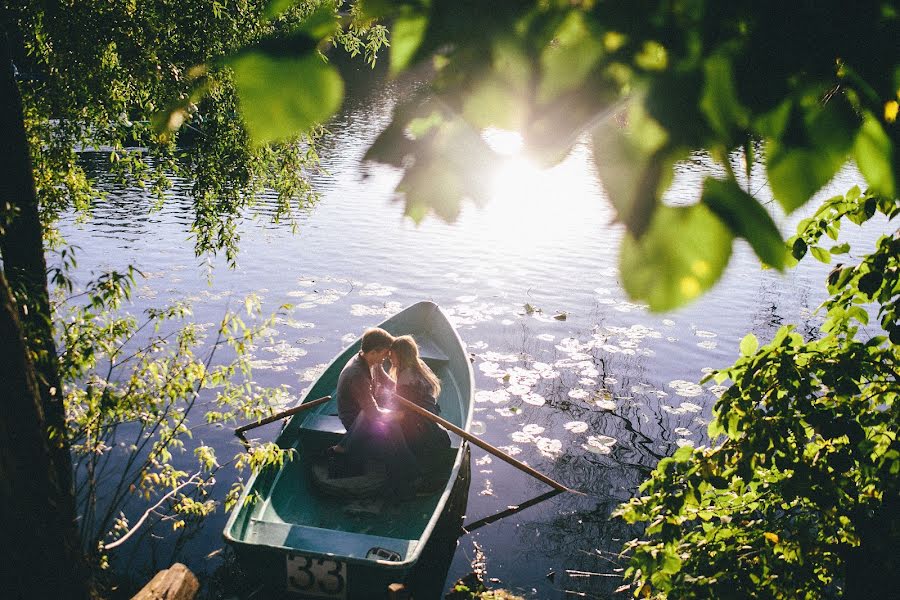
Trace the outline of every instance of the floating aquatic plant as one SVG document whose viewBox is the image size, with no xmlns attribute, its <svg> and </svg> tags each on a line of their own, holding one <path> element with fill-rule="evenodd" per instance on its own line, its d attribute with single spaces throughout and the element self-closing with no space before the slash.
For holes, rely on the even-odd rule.
<svg viewBox="0 0 900 600">
<path fill-rule="evenodd" d="M 567 430 L 574 434 L 583 433 L 588 430 L 588 423 L 581 421 L 571 421 L 564 424 L 563 427 Z"/>
<path fill-rule="evenodd" d="M 576 388 L 568 391 L 568 396 L 572 398 L 577 400 L 581 400 L 585 399 L 590 395 L 587 391 L 581 388 Z"/>
<path fill-rule="evenodd" d="M 359 291 L 359 296 L 369 296 L 384 297 L 392 295 L 398 288 L 375 283 L 370 283 L 363 286 Z"/>
<path fill-rule="evenodd" d="M 540 394 L 532 392 L 523 395 L 522 400 L 526 403 L 536 406 L 542 406 L 546 403 L 546 399 Z"/>
<path fill-rule="evenodd" d="M 562 450 L 562 442 L 557 439 L 553 439 L 542 437 L 538 437 L 535 441 L 538 449 L 542 455 L 552 458 L 557 456 Z"/>
<path fill-rule="evenodd" d="M 674 390 L 677 395 L 684 397 L 693 397 L 701 395 L 703 392 L 703 388 L 696 383 L 683 380 L 674 380 L 669 382 L 669 387 Z"/>
<path fill-rule="evenodd" d="M 615 438 L 604 435 L 598 436 L 589 436 L 585 444 L 582 444 L 582 448 L 591 452 L 598 454 L 607 454 L 611 453 L 612 447 L 616 442 Z"/>
<path fill-rule="evenodd" d="M 297 372 L 300 381 L 314 381 L 318 379 L 328 366 L 325 362 L 302 370 Z"/>
</svg>

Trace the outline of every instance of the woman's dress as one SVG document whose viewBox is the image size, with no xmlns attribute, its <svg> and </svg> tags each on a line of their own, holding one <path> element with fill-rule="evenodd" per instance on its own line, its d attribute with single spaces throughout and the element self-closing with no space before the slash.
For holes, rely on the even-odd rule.
<svg viewBox="0 0 900 600">
<path fill-rule="evenodd" d="M 433 458 L 440 458 L 442 451 L 450 447 L 450 437 L 442 427 L 422 416 L 406 409 L 403 415 L 401 425 L 406 442 L 410 449 L 421 461 Z M 428 410 L 434 414 L 439 415 L 441 410 L 434 395 L 432 385 L 413 369 L 408 368 L 398 373 L 396 389 L 397 394 Z"/>
</svg>

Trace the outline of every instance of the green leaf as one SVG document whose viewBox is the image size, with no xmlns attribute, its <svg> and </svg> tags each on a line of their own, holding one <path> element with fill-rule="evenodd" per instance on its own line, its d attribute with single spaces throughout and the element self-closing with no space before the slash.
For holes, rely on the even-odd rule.
<svg viewBox="0 0 900 600">
<path fill-rule="evenodd" d="M 823 263 L 828 264 L 831 260 L 831 253 L 824 249 L 818 246 L 811 246 L 809 249 L 810 253 L 818 260 Z"/>
<path fill-rule="evenodd" d="M 428 17 L 422 14 L 418 14 L 410 11 L 396 18 L 391 29 L 390 73 L 395 75 L 406 69 L 411 63 L 424 38 L 428 25 Z"/>
<path fill-rule="evenodd" d="M 271 0 L 267 5 L 264 12 L 264 19 L 273 19 L 286 10 L 298 3 L 298 0 Z"/>
<path fill-rule="evenodd" d="M 859 279 L 858 286 L 859 290 L 871 298 L 875 296 L 881 287 L 884 279 L 882 274 L 876 271 L 872 271 L 865 274 Z"/>
<path fill-rule="evenodd" d="M 721 54 L 717 54 L 707 59 L 704 65 L 705 80 L 702 95 L 700 101 L 700 107 L 713 130 L 726 139 L 732 139 L 737 133 L 746 129 L 749 123 L 749 115 L 747 109 L 740 104 L 736 90 L 732 65 L 729 58 Z"/>
<path fill-rule="evenodd" d="M 473 84 L 471 90 L 465 97 L 462 114 L 467 121 L 477 128 L 494 127 L 514 131 L 520 131 L 531 116 L 528 111 L 528 106 L 522 101 L 523 97 L 513 85 L 496 77 L 488 77 Z"/>
<path fill-rule="evenodd" d="M 337 111 L 343 98 L 343 82 L 337 70 L 328 64 L 312 48 L 296 54 L 266 47 L 258 47 L 236 55 L 226 60 L 226 64 L 234 71 L 234 78 L 243 117 L 254 144 L 260 145 L 291 137 L 306 131 L 314 125 L 325 121 Z"/>
<path fill-rule="evenodd" d="M 759 343 L 757 338 L 753 333 L 748 333 L 742 340 L 739 345 L 740 355 L 749 357 L 753 355 L 759 347 Z"/>
<path fill-rule="evenodd" d="M 767 112 L 755 117 L 752 125 L 754 130 L 762 137 L 768 139 L 776 139 L 782 136 L 786 128 L 792 114 L 794 103 L 791 99 L 786 99 Z"/>
<path fill-rule="evenodd" d="M 666 553 L 662 559 L 661 570 L 663 573 L 672 574 L 676 573 L 681 569 L 682 561 L 675 553 Z"/>
<path fill-rule="evenodd" d="M 409 121 L 406 130 L 410 137 L 414 140 L 422 139 L 443 123 L 443 115 L 440 111 L 436 110 L 426 116 L 414 118 Z"/>
<path fill-rule="evenodd" d="M 794 104 L 785 132 L 781 137 L 767 140 L 767 171 L 774 196 L 786 211 L 790 212 L 803 205 L 830 180 L 848 159 L 854 134 L 853 115 L 843 106 L 834 100 L 823 107 L 817 104 L 801 108 Z"/>
<path fill-rule="evenodd" d="M 446 115 L 440 109 L 436 102 L 416 97 L 405 103 L 400 104 L 395 108 L 390 124 L 382 131 L 366 152 L 364 159 L 383 163 L 402 168 L 407 161 L 407 157 L 415 152 L 418 142 L 411 138 L 417 133 L 423 135 L 433 127 L 439 125 L 446 119 Z M 409 131 L 411 123 L 415 123 L 415 132 Z"/>
<path fill-rule="evenodd" d="M 669 58 L 667 50 L 660 42 L 653 40 L 646 40 L 640 51 L 634 56 L 634 63 L 642 69 L 649 71 L 665 71 L 669 64 Z"/>
<path fill-rule="evenodd" d="M 836 158 L 825 154 L 820 148 L 810 149 L 795 149 L 787 148 L 776 142 L 771 142 L 767 149 L 769 178 L 775 197 L 787 212 L 791 212 L 803 205 L 831 178 L 844 163 L 843 157 Z"/>
<path fill-rule="evenodd" d="M 578 88 L 593 69 L 604 53 L 600 35 L 592 30 L 586 16 L 581 11 L 570 11 L 555 32 L 554 43 L 545 46 L 540 58 L 542 77 L 538 85 L 537 96 L 539 102 L 548 102 L 568 91 Z"/>
<path fill-rule="evenodd" d="M 690 460 L 694 452 L 694 448 L 690 446 L 683 446 L 676 450 L 671 458 L 677 462 L 684 462 Z"/>
<path fill-rule="evenodd" d="M 747 240 L 761 261 L 770 266 L 780 270 L 784 269 L 786 254 L 786 247 L 774 222 L 769 214 L 755 198 L 740 188 L 734 180 L 719 180 L 707 177 L 703 187 L 702 200 L 731 230 L 734 234 Z"/>
<path fill-rule="evenodd" d="M 890 137 L 886 133 L 877 119 L 870 114 L 866 114 L 863 124 L 856 138 L 853 149 L 855 161 L 873 191 L 892 198 L 897 192 L 897 178 L 900 168 L 896 164 L 900 156 L 895 155 L 895 149 Z"/>
<path fill-rule="evenodd" d="M 491 180 L 486 171 L 495 163 L 496 157 L 480 137 L 464 122 L 458 118 L 452 121 L 445 121 L 437 127 L 438 131 L 421 142 L 427 148 L 420 151 L 414 164 L 409 166 L 396 189 L 404 195 L 406 206 L 406 214 L 418 222 L 432 210 L 443 220 L 453 222 L 459 214 L 463 200 L 469 199 L 481 204 L 487 201 L 489 190 L 485 182 Z"/>
<path fill-rule="evenodd" d="M 840 263 L 830 273 L 827 281 L 829 293 L 834 293 L 844 287 L 854 274 L 855 270 L 853 267 L 847 267 L 841 268 Z"/>
<path fill-rule="evenodd" d="M 711 287 L 720 277 L 731 255 L 733 236 L 717 217 L 703 204 L 686 207 L 663 206 L 657 209 L 646 233 L 638 240 L 628 232 L 623 239 L 619 263 L 625 289 L 631 298 L 647 302 L 654 312 L 674 309 L 696 298 Z"/>
<path fill-rule="evenodd" d="M 715 441 L 718 437 L 725 434 L 726 432 L 725 428 L 722 425 L 718 418 L 712 420 L 709 424 L 707 429 L 708 435 L 711 441 Z"/>
<path fill-rule="evenodd" d="M 867 325 L 869 321 L 869 316 L 867 312 L 862 307 L 858 306 L 851 306 L 847 311 L 847 317 L 855 319 L 864 325 Z"/>
<path fill-rule="evenodd" d="M 302 22 L 298 30 L 303 33 L 318 41 L 330 39 L 338 30 L 340 26 L 336 12 L 333 5 L 329 3 L 324 3 L 319 6 L 309 15 Z"/>
<path fill-rule="evenodd" d="M 791 253 L 794 258 L 799 261 L 805 256 L 808 250 L 808 246 L 805 240 L 801 237 L 797 237 L 791 245 Z"/>
<path fill-rule="evenodd" d="M 850 248 L 850 243 L 842 243 L 844 244 L 835 245 L 830 248 L 830 252 L 832 255 L 841 254 L 845 254 L 849 252 Z"/>
<path fill-rule="evenodd" d="M 675 159 L 668 159 L 659 153 L 666 143 L 667 133 L 654 120 L 647 115 L 639 104 L 633 104 L 629 113 L 629 134 L 624 133 L 616 124 L 605 124 L 595 130 L 593 137 L 593 155 L 600 179 L 617 213 L 617 218 L 624 223 L 632 235 L 641 237 L 649 225 L 660 197 L 671 181 L 671 163 Z"/>
</svg>

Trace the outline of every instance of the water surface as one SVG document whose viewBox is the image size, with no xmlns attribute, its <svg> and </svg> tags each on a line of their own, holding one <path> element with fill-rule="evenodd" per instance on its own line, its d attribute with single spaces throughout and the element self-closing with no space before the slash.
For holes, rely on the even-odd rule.
<svg viewBox="0 0 900 600">
<path fill-rule="evenodd" d="M 190 298 L 197 322 L 213 324 L 250 292 L 260 295 L 267 311 L 289 302 L 294 307 L 277 323 L 271 342 L 254 349 L 254 379 L 266 385 L 285 385 L 298 396 L 348 341 L 407 305 L 425 299 L 436 301 L 453 319 L 473 356 L 477 389 L 474 432 L 567 485 L 588 492 L 585 496 L 560 495 L 460 537 L 447 577 L 448 584 L 470 571 L 472 559 L 482 552 L 492 586 L 505 586 L 528 598 L 609 597 L 618 584 L 616 552 L 635 532 L 607 516 L 618 503 L 631 497 L 656 461 L 686 443 L 702 444 L 719 387 L 696 384 L 709 369 L 727 366 L 737 357 L 739 340 L 749 331 L 765 341 L 784 323 L 798 323 L 802 332 L 813 334 L 821 319 L 813 312 L 824 297 L 823 282 L 829 267 L 810 261 L 785 274 L 762 270 L 746 243 L 737 243 L 728 271 L 714 290 L 689 307 L 659 316 L 626 298 L 617 273 L 617 250 L 622 232 L 595 177 L 589 148 L 581 143 L 563 164 L 546 172 L 530 171 L 519 163 L 498 172 L 495 199 L 482 209 L 468 204 L 455 224 L 429 218 L 417 225 L 406 219 L 392 192 L 401 175 L 388 167 L 359 164 L 365 149 L 389 117 L 395 92 L 388 87 L 350 102 L 335 122 L 321 152 L 328 175 L 315 176 L 322 201 L 298 215 L 299 231 L 271 222 L 265 198 L 258 209 L 260 217 L 243 221 L 238 266 L 230 271 L 221 259 L 196 259 L 190 235 L 189 182 L 179 180 L 160 212 L 140 190 L 113 188 L 86 223 L 67 217 L 61 227 L 68 241 L 80 247 L 78 278 L 132 264 L 144 271 L 131 311 Z M 543 494 L 545 486 L 475 448 L 465 522 L 472 523 Z M 167 567 L 173 547 L 192 569 L 211 574 L 220 564 L 225 514 L 221 511 L 177 545 L 160 541 L 152 552 L 122 553 L 117 563 L 136 570 Z M 693 202 L 703 176 L 715 171 L 703 156 L 684 163 L 667 202 Z M 237 450 L 230 430 L 207 428 L 196 436 L 227 457 Z M 846 190 L 862 178 L 848 166 L 819 198 Z M 859 256 L 875 237 L 874 228 L 860 231 L 850 225 L 847 236 Z M 766 197 L 765 180 L 757 168 L 750 187 Z M 787 236 L 798 217 L 780 218 Z M 222 481 L 217 488 L 223 496 L 231 481 Z"/>
</svg>

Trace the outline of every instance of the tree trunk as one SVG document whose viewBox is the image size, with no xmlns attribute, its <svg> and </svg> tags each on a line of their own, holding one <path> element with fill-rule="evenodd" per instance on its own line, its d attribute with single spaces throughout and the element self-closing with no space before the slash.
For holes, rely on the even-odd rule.
<svg viewBox="0 0 900 600">
<path fill-rule="evenodd" d="M 34 598 L 79 599 L 87 597 L 87 575 L 72 514 L 63 508 L 71 503 L 71 494 L 56 478 L 34 369 L 29 356 L 14 302 L 4 276 L 0 272 L 0 389 L 4 390 L 0 410 L 0 525 L 6 541 L 0 545 L 0 589 L 4 589 L 4 598 Z"/>
<path fill-rule="evenodd" d="M 87 598 L 88 578 L 75 521 L 72 464 L 64 428 L 64 413 L 52 327 L 42 235 L 20 95 L 12 73 L 7 40 L 0 31 L 0 157 L 0 248 L 5 276 L 0 279 L 0 390 L 0 507 L 5 544 L 0 544 L 0 572 L 4 581 L 0 589 L 12 591 L 3 597 L 53 598 Z"/>
<path fill-rule="evenodd" d="M 72 487 L 72 468 L 71 457 L 64 436 L 65 419 L 47 283 L 47 270 L 43 246 L 43 236 L 28 144 L 24 127 L 24 118 L 20 95 L 11 70 L 10 51 L 5 35 L 0 44 L 0 64 L 3 70 L 0 85 L 0 154 L 5 159 L 0 164 L 0 213 L 10 221 L 6 223 L 0 222 L 0 253 L 8 285 L 21 311 L 20 318 L 26 341 L 32 353 L 46 422 L 55 441 L 51 448 L 54 467 L 60 482 L 66 487 Z"/>
</svg>

